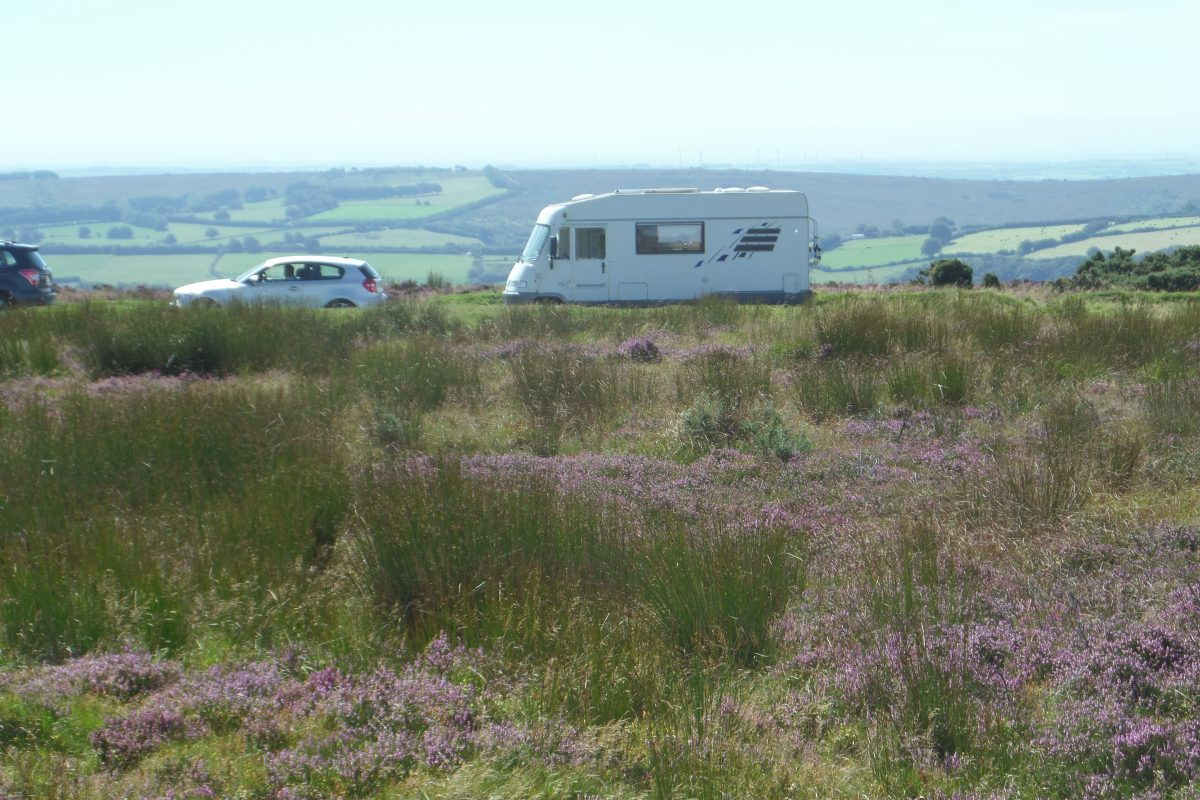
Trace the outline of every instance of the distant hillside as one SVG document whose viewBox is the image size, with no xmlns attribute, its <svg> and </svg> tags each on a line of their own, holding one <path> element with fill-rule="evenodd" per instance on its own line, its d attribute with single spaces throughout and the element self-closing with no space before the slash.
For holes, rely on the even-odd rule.
<svg viewBox="0 0 1200 800">
<path fill-rule="evenodd" d="M 483 208 L 470 210 L 435 227 L 450 233 L 479 236 L 494 247 L 520 247 L 538 211 L 546 205 L 586 192 L 600 193 L 622 188 L 689 186 L 708 189 L 719 186 L 762 186 L 804 190 L 823 233 L 848 233 L 861 224 L 893 229 L 897 220 L 906 225 L 925 225 L 942 216 L 955 220 L 959 226 L 994 226 L 1014 223 L 1086 220 L 1107 216 L 1149 216 L 1179 212 L 1190 203 L 1200 207 L 1200 175 L 1082 181 L 990 181 L 774 171 L 683 169 L 675 170 L 548 170 L 507 172 L 520 186 L 519 192 Z"/>
</svg>

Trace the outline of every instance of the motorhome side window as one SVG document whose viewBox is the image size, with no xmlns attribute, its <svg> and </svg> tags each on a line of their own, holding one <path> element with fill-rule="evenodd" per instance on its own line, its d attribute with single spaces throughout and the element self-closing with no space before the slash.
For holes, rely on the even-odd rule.
<svg viewBox="0 0 1200 800">
<path fill-rule="evenodd" d="M 602 228 L 576 228 L 576 258 L 580 260 L 593 259 L 597 260 L 606 258 L 606 242 L 605 238 L 606 230 Z"/>
<path fill-rule="evenodd" d="M 705 252 L 704 233 L 704 225 L 701 221 L 693 223 L 636 223 L 636 254 L 666 254 L 701 253 Z"/>
<path fill-rule="evenodd" d="M 559 229 L 557 240 L 557 258 L 567 260 L 571 259 L 571 245 L 570 238 L 571 228 L 564 226 Z"/>
</svg>

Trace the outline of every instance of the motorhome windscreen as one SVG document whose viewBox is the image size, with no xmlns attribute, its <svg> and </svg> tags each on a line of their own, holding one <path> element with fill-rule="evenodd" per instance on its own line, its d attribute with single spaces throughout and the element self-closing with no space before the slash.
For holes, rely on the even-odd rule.
<svg viewBox="0 0 1200 800">
<path fill-rule="evenodd" d="M 540 224 L 536 224 L 524 249 L 521 259 L 526 262 L 534 262 L 538 257 L 549 236 L 550 230 L 548 225 Z"/>
<path fill-rule="evenodd" d="M 693 223 L 637 223 L 636 228 L 636 253 L 641 254 L 666 254 L 701 253 L 705 252 L 704 235 L 704 226 L 702 222 Z"/>
</svg>

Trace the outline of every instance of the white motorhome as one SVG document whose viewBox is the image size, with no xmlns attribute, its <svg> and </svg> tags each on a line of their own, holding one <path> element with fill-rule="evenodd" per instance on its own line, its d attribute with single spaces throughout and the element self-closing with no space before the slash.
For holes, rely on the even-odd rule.
<svg viewBox="0 0 1200 800">
<path fill-rule="evenodd" d="M 697 189 L 656 189 L 622 190 L 600 195 L 584 195 L 542 209 L 525 249 L 512 268 L 503 295 L 505 303 L 554 302 L 639 304 L 691 300 L 711 293 L 751 302 L 801 302 L 811 295 L 808 271 L 821 257 L 815 222 L 809 215 L 807 197 L 801 192 L 754 187 L 701 191 Z"/>
</svg>

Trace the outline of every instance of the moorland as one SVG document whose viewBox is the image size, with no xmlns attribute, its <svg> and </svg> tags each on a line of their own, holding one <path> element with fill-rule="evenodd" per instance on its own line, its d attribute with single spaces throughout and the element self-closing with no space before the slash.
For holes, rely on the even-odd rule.
<svg viewBox="0 0 1200 800">
<path fill-rule="evenodd" d="M 498 292 L 446 292 L 343 313 L 277 308 L 176 309 L 129 294 L 1 314 L 0 326 L 0 796 L 26 798 L 720 798 L 1192 798 L 1200 785 L 1200 305 L 1194 294 L 1080 291 L 1021 286 L 996 291 L 907 288 L 820 291 L 806 307 L 738 306 L 715 299 L 656 308 L 503 307 Z"/>
</svg>

